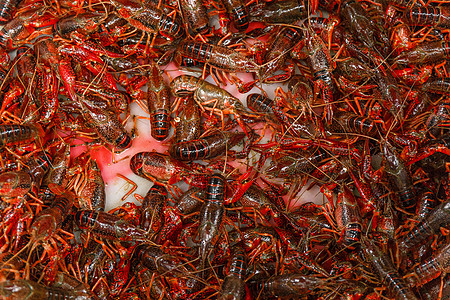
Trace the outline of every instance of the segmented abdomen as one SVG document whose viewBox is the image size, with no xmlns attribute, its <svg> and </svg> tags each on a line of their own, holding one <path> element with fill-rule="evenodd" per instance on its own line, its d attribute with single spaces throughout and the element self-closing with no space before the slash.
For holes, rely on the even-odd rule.
<svg viewBox="0 0 450 300">
<path fill-rule="evenodd" d="M 168 136 L 170 123 L 169 120 L 170 116 L 168 111 L 165 109 L 159 109 L 154 112 L 154 113 L 150 115 L 151 123 L 151 135 L 157 140 L 163 140 Z"/>
<path fill-rule="evenodd" d="M 255 93 L 247 96 L 247 107 L 256 112 L 273 113 L 272 106 L 273 108 L 274 101 L 271 99 L 261 94 L 257 94 Z"/>
<path fill-rule="evenodd" d="M 225 184 L 225 180 L 223 176 L 219 174 L 213 174 L 208 181 L 208 183 L 205 198 L 205 202 L 220 204 L 223 203 L 224 199 Z"/>
<path fill-rule="evenodd" d="M 424 218 L 431 212 L 433 208 L 437 206 L 438 202 L 432 191 L 428 190 L 424 191 L 419 199 L 418 204 L 416 210 L 416 214 L 420 219 Z"/>
<path fill-rule="evenodd" d="M 346 123 L 348 127 L 356 132 L 369 136 L 373 136 L 377 134 L 377 128 L 375 123 L 369 118 L 358 116 L 354 115 L 356 116 L 351 116 L 347 119 Z"/>
<path fill-rule="evenodd" d="M 36 128 L 34 126 L 26 125 L 0 125 L 0 149 L 7 145 L 24 142 L 29 142 L 36 136 L 37 132 Z"/>
<path fill-rule="evenodd" d="M 429 25 L 437 27 L 442 27 L 447 28 L 450 24 L 450 9 L 444 6 L 436 7 L 429 6 L 427 7 L 415 7 L 410 10 L 406 13 L 406 18 L 407 22 L 411 25 Z"/>
<path fill-rule="evenodd" d="M 417 224 L 398 245 L 403 250 L 409 249 L 414 246 L 419 244 L 427 238 L 437 232 L 442 227 L 448 226 L 450 222 L 450 202 L 447 201 L 441 204 L 432 210 L 428 216 Z"/>
<path fill-rule="evenodd" d="M 210 59 L 213 48 L 213 46 L 205 43 L 198 43 L 192 42 L 190 43 L 186 43 L 182 45 L 182 51 L 186 54 L 191 56 L 191 58 L 196 60 L 203 61 L 207 61 Z"/>
<path fill-rule="evenodd" d="M 21 0 L 1 0 L 0 3 L 0 24 L 4 24 L 11 20 L 15 9 Z"/>
<path fill-rule="evenodd" d="M 183 27 L 179 24 L 178 20 L 175 20 L 168 16 L 163 16 L 160 21 L 159 24 L 159 30 L 163 32 L 166 32 L 174 38 L 179 38 L 183 36 L 184 34 Z"/>
<path fill-rule="evenodd" d="M 134 241 L 148 241 L 148 233 L 144 230 L 138 228 L 114 215 L 100 211 L 84 210 L 76 212 L 75 221 L 80 228 L 88 230 L 100 237 L 111 240 Z"/>
<path fill-rule="evenodd" d="M 245 8 L 245 5 L 241 5 L 237 7 L 232 9 L 231 14 L 232 17 L 234 21 L 235 26 L 239 31 L 243 31 L 247 29 L 249 25 L 249 21 L 248 14 Z"/>
<path fill-rule="evenodd" d="M 175 158 L 184 161 L 191 161 L 199 159 L 204 159 L 213 158 L 224 153 L 228 149 L 237 144 L 246 135 L 243 133 L 221 132 L 217 132 L 217 133 L 195 140 L 177 143 L 174 143 L 169 150 L 170 155 Z"/>
<path fill-rule="evenodd" d="M 411 300 L 419 300 L 396 271 L 391 271 L 393 272 L 387 272 L 383 274 L 384 278 L 383 282 L 388 288 L 396 297 L 395 296 L 396 299 Z"/>
<path fill-rule="evenodd" d="M 408 211 L 414 211 L 416 204 L 417 200 L 414 188 L 412 185 L 411 187 L 397 192 L 395 193 L 398 200 L 398 202 L 402 208 Z"/>
<path fill-rule="evenodd" d="M 211 151 L 212 145 L 215 145 L 217 143 L 211 143 L 209 139 L 200 139 L 196 140 L 178 143 L 173 145 L 170 149 L 170 155 L 175 158 L 185 161 L 190 161 L 207 158 L 211 157 Z"/>
<path fill-rule="evenodd" d="M 64 194 L 66 195 L 59 195 L 52 204 L 50 207 L 56 209 L 61 215 L 63 220 L 66 217 L 69 212 L 73 204 L 73 197 L 68 194 Z"/>
<path fill-rule="evenodd" d="M 344 233 L 342 237 L 342 238 L 344 245 L 349 246 L 347 247 L 353 248 L 355 247 L 355 243 L 359 242 L 361 238 L 361 234 L 362 226 L 360 223 L 350 223 L 346 225 Z"/>
<path fill-rule="evenodd" d="M 442 94 L 446 94 L 450 92 L 450 79 L 449 77 L 445 77 L 443 78 L 438 78 L 431 80 L 427 80 L 422 87 L 422 90 L 429 91 L 427 92 Z"/>
<path fill-rule="evenodd" d="M 432 258 L 428 259 L 423 263 L 414 268 L 415 273 L 418 277 L 419 278 L 416 284 L 417 285 L 421 285 L 426 283 L 437 277 L 441 272 L 440 267 L 438 263 L 434 257 L 430 257 Z"/>
</svg>

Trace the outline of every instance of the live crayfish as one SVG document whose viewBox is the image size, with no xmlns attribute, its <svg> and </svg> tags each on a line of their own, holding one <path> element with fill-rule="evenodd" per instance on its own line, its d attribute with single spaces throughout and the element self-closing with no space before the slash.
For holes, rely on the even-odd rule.
<svg viewBox="0 0 450 300">
<path fill-rule="evenodd" d="M 445 3 L 357 1 L 278 0 L 272 1 L 140 1 L 134 0 L 94 1 L 22 1 L 1 1 L 0 62 L 0 299 L 21 298 L 36 299 L 292 299 L 445 299 L 449 297 L 449 181 L 448 32 L 449 7 Z M 119 178 L 130 186 L 121 200 L 135 198 L 141 205 L 129 201 L 109 211 L 110 183 Z M 321 203 L 296 203 L 309 188 L 324 196 Z M 223 28 L 212 27 L 215 14 Z M 256 87 L 248 96 L 235 93 Z M 271 83 L 289 81 L 275 89 Z M 328 18 L 311 16 L 316 10 Z M 123 164 L 127 169 L 110 171 Z"/>
</svg>

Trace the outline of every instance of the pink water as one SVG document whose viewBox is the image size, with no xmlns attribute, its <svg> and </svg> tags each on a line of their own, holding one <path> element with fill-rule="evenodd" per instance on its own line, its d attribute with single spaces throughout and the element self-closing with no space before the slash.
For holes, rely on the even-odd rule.
<svg viewBox="0 0 450 300">
<path fill-rule="evenodd" d="M 151 137 L 150 132 L 150 125 L 148 112 L 144 111 L 137 103 L 132 103 L 131 108 L 131 117 L 127 120 L 126 129 L 130 132 L 134 125 L 136 130 L 136 135 L 130 148 L 118 154 L 113 154 L 104 147 L 96 149 L 91 152 L 92 157 L 96 160 L 102 171 L 102 175 L 105 181 L 107 197 L 106 202 L 106 211 L 121 205 L 124 196 L 136 185 L 136 190 L 123 201 L 137 202 L 135 194 L 144 196 L 153 184 L 151 182 L 134 174 L 129 167 L 129 163 L 132 156 L 138 152 L 149 151 L 155 151 L 160 153 L 164 153 L 168 150 L 167 141 L 158 141 Z M 299 196 L 290 201 L 290 205 L 297 205 L 300 203 L 309 201 L 322 202 L 322 195 L 315 187 L 311 190 L 302 190 Z M 169 84 L 170 79 L 182 74 L 187 74 L 197 76 L 202 74 L 178 70 L 172 63 L 163 69 L 165 73 L 166 84 Z M 259 89 L 255 88 L 245 94 L 240 94 L 234 85 L 229 84 L 222 87 L 239 99 L 245 104 L 247 95 L 253 93 L 261 93 Z M 230 164 L 242 173 L 247 170 L 248 166 L 246 161 L 234 161 Z M 262 87 L 268 93 L 269 97 L 273 97 L 275 88 L 281 85 L 266 85 Z M 244 73 L 238 75 L 241 80 L 248 81 L 252 79 L 250 75 Z M 255 153 L 250 153 L 250 163 L 255 163 L 259 160 Z M 265 140 L 269 139 L 271 135 L 271 131 L 266 128 L 265 135 Z M 255 127 L 258 133 L 261 133 L 263 126 L 262 124 Z M 267 187 L 262 181 L 258 180 L 258 183 L 263 187 Z M 120 175 L 129 179 L 129 181 L 123 179 Z M 213 82 L 210 76 L 207 81 Z M 274 181 L 279 183 L 282 181 L 274 179 Z M 292 197 L 288 193 L 287 197 Z"/>
</svg>

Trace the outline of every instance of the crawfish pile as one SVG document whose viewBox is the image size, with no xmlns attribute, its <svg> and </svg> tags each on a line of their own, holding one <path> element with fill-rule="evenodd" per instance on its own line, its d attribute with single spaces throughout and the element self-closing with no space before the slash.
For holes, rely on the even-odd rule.
<svg viewBox="0 0 450 300">
<path fill-rule="evenodd" d="M 212 0 L 148 1 L 127 0 L 97 1 L 10 1 L 0 1 L 1 90 L 0 125 L 0 299 L 439 299 L 449 299 L 450 224 L 449 175 L 450 136 L 448 132 L 450 81 L 448 74 L 450 7 L 439 2 L 342 0 L 338 2 L 289 0 L 279 1 Z M 129 202 L 105 213 L 104 167 L 93 153 L 100 148 L 110 155 L 121 155 L 133 172 L 149 181 L 145 197 L 134 194 L 140 205 Z M 151 127 L 150 141 L 166 147 L 167 151 L 136 151 L 136 140 L 144 134 L 128 126 L 144 120 L 130 113 L 130 106 L 141 106 Z M 309 202 L 293 205 L 306 189 L 320 189 L 324 205 Z M 237 98 L 227 91 L 235 88 L 241 93 Z"/>
</svg>

